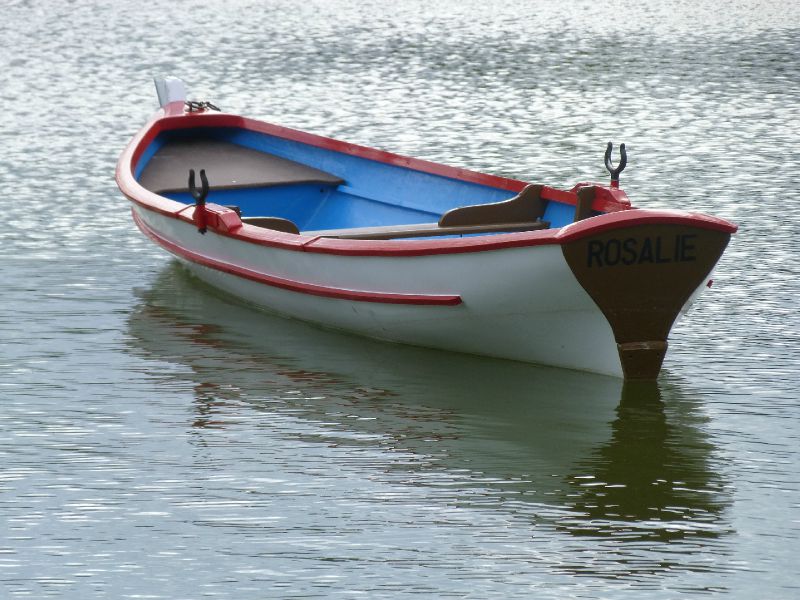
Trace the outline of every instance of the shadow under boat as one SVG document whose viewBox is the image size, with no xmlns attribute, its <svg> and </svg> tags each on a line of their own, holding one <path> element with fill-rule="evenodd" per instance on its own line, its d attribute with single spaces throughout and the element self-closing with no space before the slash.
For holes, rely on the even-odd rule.
<svg viewBox="0 0 800 600">
<path fill-rule="evenodd" d="M 132 351 L 152 362 L 152 373 L 171 382 L 190 382 L 194 392 L 194 409 L 189 424 L 202 444 L 204 428 L 237 427 L 235 413 L 244 404 L 249 411 L 283 412 L 308 424 L 286 435 L 327 444 L 363 444 L 397 453 L 398 460 L 387 459 L 387 469 L 413 471 L 414 485 L 424 484 L 421 472 L 448 473 L 459 483 L 451 488 L 454 503 L 504 506 L 512 498 L 515 512 L 575 535 L 626 540 L 673 541 L 688 538 L 716 538 L 727 531 L 723 512 L 730 501 L 723 482 L 712 466 L 715 450 L 705 431 L 701 407 L 675 383 L 624 384 L 617 378 L 377 342 L 329 331 L 257 311 L 202 284 L 172 262 L 149 289 L 139 292 L 140 302 L 128 321 Z M 492 491 L 486 495 L 465 492 L 471 485 Z"/>
</svg>

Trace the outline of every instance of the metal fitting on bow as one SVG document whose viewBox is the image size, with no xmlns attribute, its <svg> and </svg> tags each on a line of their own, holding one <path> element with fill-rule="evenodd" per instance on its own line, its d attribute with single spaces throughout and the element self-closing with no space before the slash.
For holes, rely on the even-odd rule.
<svg viewBox="0 0 800 600">
<path fill-rule="evenodd" d="M 216 106 L 210 102 L 206 101 L 185 101 L 186 111 L 191 113 L 192 112 L 198 112 L 203 111 L 208 109 L 217 111 L 221 110 Z"/>
</svg>

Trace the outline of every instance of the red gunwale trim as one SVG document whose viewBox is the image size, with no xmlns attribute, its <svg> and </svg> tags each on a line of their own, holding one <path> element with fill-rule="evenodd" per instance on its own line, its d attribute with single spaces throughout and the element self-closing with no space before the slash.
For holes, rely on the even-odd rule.
<svg viewBox="0 0 800 600">
<path fill-rule="evenodd" d="M 136 213 L 132 211 L 134 222 L 144 234 L 172 253 L 197 264 L 269 286 L 311 295 L 342 300 L 393 304 L 439 306 L 453 306 L 461 304 L 463 299 L 458 295 L 411 294 L 399 293 L 373 292 L 342 289 L 295 281 L 262 273 L 217 260 L 186 249 L 165 238 L 147 225 Z"/>
<path fill-rule="evenodd" d="M 304 238 L 311 241 L 303 247 L 305 251 L 329 254 L 357 256 L 415 256 L 475 252 L 544 245 L 562 244 L 610 230 L 650 224 L 681 225 L 733 233 L 737 230 L 736 226 L 724 220 L 704 214 L 664 210 L 655 211 L 639 209 L 610 213 L 583 220 L 558 229 L 545 230 L 466 238 L 440 240 L 435 246 L 427 241 L 384 241 L 378 244 L 370 241 L 352 240 L 342 240 L 330 238 Z M 246 239 L 234 233 L 230 237 Z"/>
<path fill-rule="evenodd" d="M 557 229 L 451 239 L 402 240 L 343 240 L 295 235 L 272 231 L 247 224 L 229 231 L 216 230 L 217 234 L 254 244 L 296 251 L 355 256 L 418 256 L 475 252 L 540 245 L 559 244 L 612 229 L 640 224 L 670 224 L 687 225 L 735 233 L 737 226 L 727 221 L 706 215 L 679 211 L 630 210 L 631 206 L 609 201 L 596 201 L 592 208 L 599 211 L 613 211 Z M 235 115 L 213 112 L 183 113 L 183 103 L 175 102 L 158 111 L 126 147 L 117 164 L 116 179 L 120 190 L 133 202 L 146 209 L 188 222 L 192 221 L 193 208 L 151 192 L 140 185 L 134 176 L 136 166 L 147 147 L 162 131 L 200 127 L 237 127 L 410 169 L 511 191 L 520 191 L 527 182 L 452 167 L 353 144 Z M 544 196 L 548 199 L 575 205 L 576 193 L 546 187 Z"/>
<path fill-rule="evenodd" d="M 651 210 L 635 209 L 633 210 L 616 212 L 576 222 L 562 227 L 559 231 L 558 237 L 559 243 L 566 243 L 581 238 L 599 234 L 605 231 L 633 226 L 654 224 L 691 226 L 711 230 L 726 232 L 731 234 L 737 231 L 737 226 L 723 219 L 704 214 L 677 210 Z"/>
</svg>

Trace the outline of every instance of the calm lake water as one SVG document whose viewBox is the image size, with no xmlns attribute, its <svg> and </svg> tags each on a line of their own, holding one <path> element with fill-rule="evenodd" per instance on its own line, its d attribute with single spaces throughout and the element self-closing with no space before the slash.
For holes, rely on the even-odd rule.
<svg viewBox="0 0 800 600">
<path fill-rule="evenodd" d="M 300 1 L 4 1 L 0 26 L 0 183 L 0 460 L 0 598 L 437 598 L 672 598 L 687 596 L 787 599 L 800 597 L 800 264 L 794 256 L 800 233 L 800 4 L 795 1 L 682 2 Z M 664 372 L 656 386 L 624 387 L 617 379 L 370 342 L 265 315 L 202 286 L 136 230 L 112 174 L 123 146 L 157 107 L 151 77 L 172 74 L 186 80 L 192 98 L 209 100 L 227 110 L 427 159 L 564 187 L 585 179 L 605 180 L 602 158 L 607 141 L 626 142 L 630 161 L 621 183 L 638 207 L 685 207 L 727 218 L 741 225 L 708 292 L 674 331 Z"/>
</svg>

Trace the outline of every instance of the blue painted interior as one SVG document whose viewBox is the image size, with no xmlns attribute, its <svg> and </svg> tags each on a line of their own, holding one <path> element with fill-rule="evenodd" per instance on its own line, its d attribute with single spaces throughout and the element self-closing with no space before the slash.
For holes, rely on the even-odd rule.
<svg viewBox="0 0 800 600">
<path fill-rule="evenodd" d="M 240 208 L 242 216 L 273 216 L 288 219 L 299 225 L 311 221 L 314 214 L 333 191 L 332 186 L 310 185 L 292 185 L 252 188 L 211 190 L 206 201 L 222 205 L 234 205 Z M 188 192 L 164 194 L 170 199 L 189 204 L 195 202 Z"/>
<path fill-rule="evenodd" d="M 550 201 L 547 204 L 543 218 L 543 220 L 551 222 L 551 228 L 558 228 L 573 222 L 575 214 L 575 206 Z"/>
<path fill-rule="evenodd" d="M 137 180 L 140 176 L 144 168 L 152 157 L 163 145 L 165 141 L 165 136 L 159 135 L 149 145 L 145 150 L 140 158 L 135 170 L 134 175 Z"/>
<path fill-rule="evenodd" d="M 170 132 L 158 136 L 143 155 L 136 169 L 137 178 L 152 155 L 170 138 L 201 137 L 221 140 L 299 162 L 335 175 L 344 180 L 344 184 L 337 186 L 310 184 L 298 184 L 230 190 L 212 190 L 208 198 L 209 202 L 240 207 L 243 216 L 275 216 L 292 220 L 301 230 L 312 230 L 435 222 L 444 212 L 455 207 L 501 201 L 514 195 L 508 191 L 408 169 L 272 136 L 236 128 L 199 128 Z M 544 217 L 555 228 L 573 222 L 574 206 L 548 201 Z M 194 202 L 188 193 L 170 193 L 167 197 L 187 204 Z"/>
</svg>

